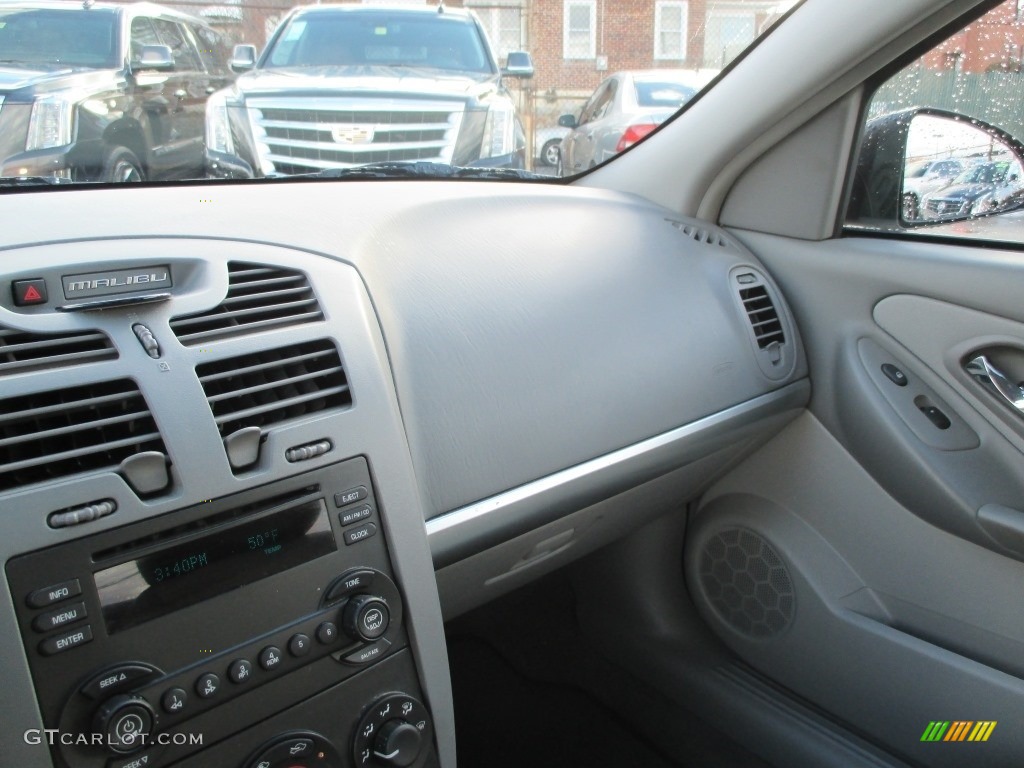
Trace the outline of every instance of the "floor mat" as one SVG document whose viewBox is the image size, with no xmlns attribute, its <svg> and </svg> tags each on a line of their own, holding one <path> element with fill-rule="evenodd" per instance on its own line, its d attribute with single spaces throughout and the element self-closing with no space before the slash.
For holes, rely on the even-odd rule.
<svg viewBox="0 0 1024 768">
<path fill-rule="evenodd" d="M 630 728 L 594 698 L 576 688 L 532 681 L 522 676 L 488 644 L 476 638 L 463 637 L 450 640 L 450 646 L 459 768 L 570 768 L 576 766 L 614 766 L 618 768 L 678 768 L 678 764 L 667 761 L 635 735 Z"/>
</svg>

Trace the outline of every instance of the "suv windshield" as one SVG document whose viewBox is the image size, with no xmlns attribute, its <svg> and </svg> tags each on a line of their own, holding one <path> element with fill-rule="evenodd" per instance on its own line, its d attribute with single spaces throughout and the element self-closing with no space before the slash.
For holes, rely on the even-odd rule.
<svg viewBox="0 0 1024 768">
<path fill-rule="evenodd" d="M 293 19 L 271 43 L 271 48 L 263 63 L 263 68 L 341 66 L 348 65 L 402 67 L 420 67 L 487 74 L 494 74 L 494 68 L 475 28 L 450 17 L 436 14 L 419 18 L 403 18 L 383 13 L 360 14 L 357 19 L 348 14 L 319 13 L 312 12 Z"/>
<path fill-rule="evenodd" d="M 12 9 L 0 9 L 0 65 L 30 68 L 51 68 L 66 67 L 103 68 L 116 66 L 117 42 L 114 13 L 82 10 L 16 8 Z"/>
</svg>

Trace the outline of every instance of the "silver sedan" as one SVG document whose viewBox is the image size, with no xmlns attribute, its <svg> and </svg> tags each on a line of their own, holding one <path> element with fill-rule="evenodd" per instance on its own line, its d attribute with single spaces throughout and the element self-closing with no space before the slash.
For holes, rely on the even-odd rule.
<svg viewBox="0 0 1024 768">
<path fill-rule="evenodd" d="M 645 71 L 622 71 L 612 74 L 601 83 L 577 115 L 562 115 L 558 124 L 571 130 L 562 142 L 559 163 L 560 175 L 572 175 L 596 166 L 639 141 L 674 113 L 696 93 L 692 72 L 672 70 L 649 70 Z"/>
</svg>

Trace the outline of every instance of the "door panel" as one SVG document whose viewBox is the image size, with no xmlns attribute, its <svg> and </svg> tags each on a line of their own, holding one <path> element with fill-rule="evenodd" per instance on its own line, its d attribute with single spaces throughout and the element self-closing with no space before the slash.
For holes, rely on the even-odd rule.
<svg viewBox="0 0 1024 768">
<path fill-rule="evenodd" d="M 1024 371 L 1024 254 L 954 244 L 859 238 L 813 242 L 735 231 L 770 269 L 793 309 L 805 341 L 814 391 L 809 412 L 712 488 L 701 501 L 688 533 L 685 554 L 687 585 L 699 610 L 721 639 L 757 670 L 905 759 L 929 766 L 1017 766 L 1024 747 L 1024 615 L 1020 608 L 1024 562 L 1024 419 L 963 366 L 980 351 L 988 351 L 1014 382 Z M 886 363 L 897 365 L 906 381 L 882 372 Z M 924 410 L 940 410 L 948 425 Z M 763 612 L 775 621 L 757 623 Z"/>
</svg>

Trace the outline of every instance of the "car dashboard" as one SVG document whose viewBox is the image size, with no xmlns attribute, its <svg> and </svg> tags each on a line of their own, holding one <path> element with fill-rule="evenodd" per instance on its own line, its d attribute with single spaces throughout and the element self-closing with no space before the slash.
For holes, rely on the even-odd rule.
<svg viewBox="0 0 1024 768">
<path fill-rule="evenodd" d="M 4 564 L 0 630 L 5 642 L 1 737 L 12 765 L 116 768 L 131 766 L 454 766 L 456 742 L 443 622 L 635 530 L 660 511 L 666 498 L 681 506 L 804 409 L 810 392 L 801 340 L 779 287 L 738 239 L 711 224 L 679 216 L 634 196 L 554 185 L 446 181 L 312 182 L 46 191 L 46 225 L 35 192 L 6 196 L 0 322 L 0 547 Z"/>
</svg>

